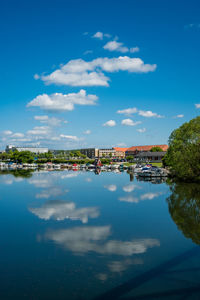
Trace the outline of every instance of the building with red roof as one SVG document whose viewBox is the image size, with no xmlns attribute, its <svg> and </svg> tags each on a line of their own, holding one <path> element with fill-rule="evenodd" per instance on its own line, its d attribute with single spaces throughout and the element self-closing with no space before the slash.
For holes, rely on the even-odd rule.
<svg viewBox="0 0 200 300">
<path fill-rule="evenodd" d="M 160 145 L 153 145 L 137 146 L 133 146 L 129 148 L 125 151 L 126 156 L 136 155 L 137 154 L 140 152 L 146 152 L 150 151 L 153 147 L 157 147 L 161 148 L 163 152 L 166 152 L 168 148 L 168 145 L 164 144 Z"/>
<path fill-rule="evenodd" d="M 125 154 L 128 148 L 126 147 L 127 148 L 119 147 L 113 147 L 113 148 L 116 152 L 116 157 L 121 158 L 125 158 Z"/>
</svg>

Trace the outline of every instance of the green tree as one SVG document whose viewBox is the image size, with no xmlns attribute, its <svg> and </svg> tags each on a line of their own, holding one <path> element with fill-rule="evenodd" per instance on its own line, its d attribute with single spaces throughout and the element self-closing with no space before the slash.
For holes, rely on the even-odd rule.
<svg viewBox="0 0 200 300">
<path fill-rule="evenodd" d="M 185 237 L 192 239 L 193 242 L 200 245 L 200 185 L 197 183 L 182 183 L 169 183 L 171 192 L 171 195 L 167 199 L 170 214 L 173 220 L 176 224 L 179 230 L 181 230 Z"/>
<path fill-rule="evenodd" d="M 169 138 L 169 147 L 167 153 L 163 159 L 163 163 L 165 166 L 169 166 L 171 170 L 171 174 L 181 180 L 186 181 L 200 181 L 200 116 L 195 118 L 188 122 L 184 123 L 181 127 L 177 129 L 172 132 Z"/>
<path fill-rule="evenodd" d="M 151 152 L 163 152 L 163 151 L 160 147 L 156 146 L 154 147 L 152 147 L 150 151 Z"/>
</svg>

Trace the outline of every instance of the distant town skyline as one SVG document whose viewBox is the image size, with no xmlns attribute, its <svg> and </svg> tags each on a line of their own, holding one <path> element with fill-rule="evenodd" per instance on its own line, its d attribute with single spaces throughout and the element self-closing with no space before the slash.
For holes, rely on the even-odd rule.
<svg viewBox="0 0 200 300">
<path fill-rule="evenodd" d="M 110 1 L 74 0 L 43 1 L 7 0 L 0 3 L 1 15 L 0 23 L 1 43 L 1 83 L 0 87 L 1 95 L 0 149 L 4 149 L 6 145 L 47 147 L 51 149 L 64 149 L 126 147 L 140 145 L 167 144 L 170 132 L 185 122 L 199 115 L 200 103 L 199 87 L 200 51 L 200 3 L 196 0 L 175 1 L 169 0 L 139 0 Z"/>
</svg>

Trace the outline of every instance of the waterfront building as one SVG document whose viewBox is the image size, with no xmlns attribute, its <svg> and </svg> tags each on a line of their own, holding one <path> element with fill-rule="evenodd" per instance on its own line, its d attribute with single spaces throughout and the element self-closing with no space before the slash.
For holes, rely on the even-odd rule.
<svg viewBox="0 0 200 300">
<path fill-rule="evenodd" d="M 5 150 L 8 154 L 11 150 L 12 152 L 16 150 L 20 152 L 25 151 L 29 151 L 33 153 L 48 153 L 48 148 L 38 147 L 20 147 L 11 145 L 7 145 Z"/>
<path fill-rule="evenodd" d="M 162 160 L 166 153 L 166 151 L 160 152 L 151 152 L 147 151 L 149 152 L 141 152 L 137 154 L 134 156 L 134 160 L 140 162 L 162 162 Z"/>
<path fill-rule="evenodd" d="M 116 157 L 119 158 L 123 158 L 121 159 L 125 158 L 125 155 L 126 151 L 128 148 L 117 147 L 113 147 L 113 148 L 116 152 Z"/>
<path fill-rule="evenodd" d="M 84 149 L 79 149 L 78 151 L 82 152 L 80 153 L 85 155 L 89 158 L 93 158 L 92 159 L 99 156 L 99 150 L 96 148 L 88 148 Z"/>
<path fill-rule="evenodd" d="M 114 148 L 111 148 L 107 149 L 99 149 L 99 153 L 98 154 L 99 158 L 105 157 L 110 158 L 116 157 L 116 150 Z"/>
<path fill-rule="evenodd" d="M 137 146 L 133 146 L 127 149 L 125 153 L 126 156 L 135 156 L 137 154 L 141 152 L 146 152 L 150 151 L 153 147 L 158 147 L 162 149 L 163 151 L 167 151 L 168 147 L 168 145 L 164 144 L 162 145 L 153 145 Z"/>
</svg>

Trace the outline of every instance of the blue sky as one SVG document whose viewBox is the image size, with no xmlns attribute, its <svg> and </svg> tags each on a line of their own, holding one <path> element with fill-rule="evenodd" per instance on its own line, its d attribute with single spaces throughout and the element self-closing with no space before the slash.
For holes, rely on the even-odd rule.
<svg viewBox="0 0 200 300">
<path fill-rule="evenodd" d="M 54 149 L 66 149 L 84 147 L 100 147 L 125 146 L 166 143 L 172 130 L 199 114 L 200 100 L 199 92 L 200 46 L 200 3 L 196 0 L 165 0 L 83 1 L 79 0 L 35 1 L 6 0 L 0 2 L 0 31 L 1 41 L 0 56 L 1 76 L 0 94 L 1 104 L 0 149 L 4 148 L 6 144 L 47 146 Z"/>
</svg>

